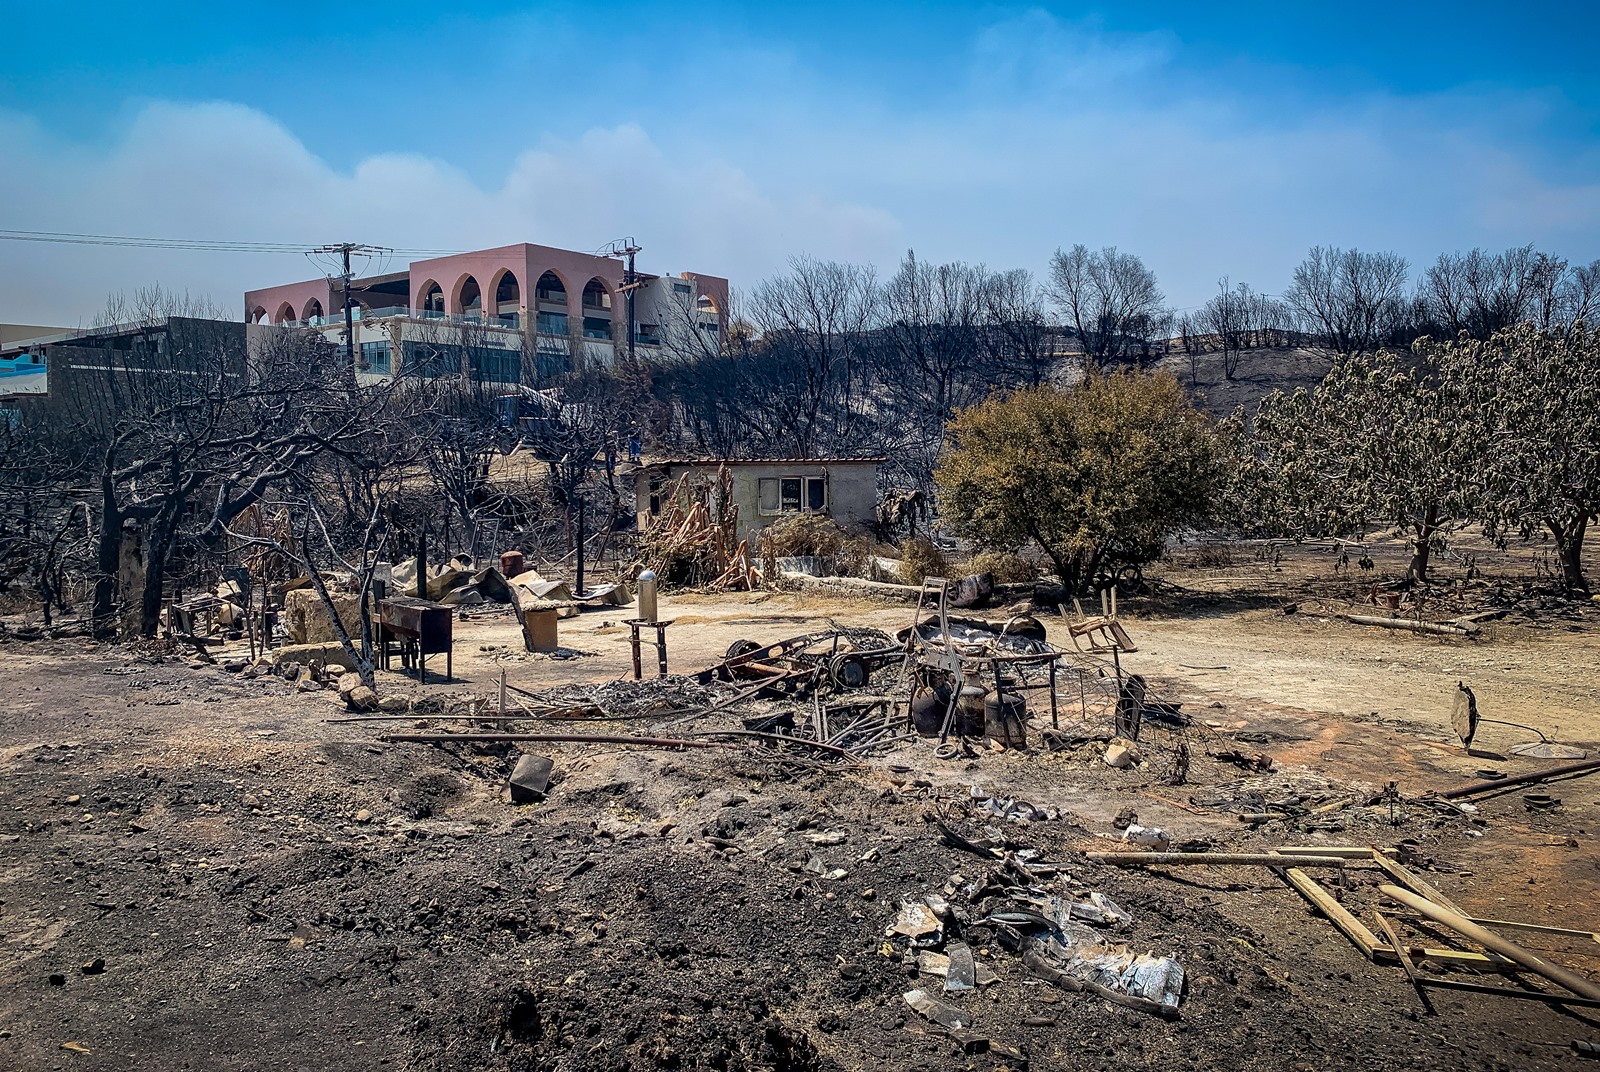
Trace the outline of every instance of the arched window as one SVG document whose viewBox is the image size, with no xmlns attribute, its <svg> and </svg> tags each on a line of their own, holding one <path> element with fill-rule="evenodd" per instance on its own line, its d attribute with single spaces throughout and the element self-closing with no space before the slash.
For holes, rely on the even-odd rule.
<svg viewBox="0 0 1600 1072">
<path fill-rule="evenodd" d="M 553 271 L 546 271 L 539 277 L 536 288 L 536 301 L 540 303 L 564 306 L 568 303 L 567 289 L 561 279 Z"/>
<path fill-rule="evenodd" d="M 298 318 L 293 306 L 286 302 L 279 307 L 273 322 L 280 325 L 294 323 Z"/>
<path fill-rule="evenodd" d="M 254 324 L 261 324 L 267 322 L 268 316 L 266 308 L 258 306 L 251 310 L 247 322 Z"/>
<path fill-rule="evenodd" d="M 509 310 L 500 310 L 501 306 L 509 304 L 514 307 L 520 305 L 521 295 L 519 283 L 516 276 L 508 270 L 501 274 L 496 285 L 495 292 L 496 311 L 516 312 L 516 307 Z"/>
<path fill-rule="evenodd" d="M 436 282 L 430 280 L 424 284 L 419 293 L 418 312 L 421 317 L 442 317 L 445 312 L 445 297 L 440 285 Z"/>
<path fill-rule="evenodd" d="M 611 294 L 602 281 L 597 277 L 591 279 L 585 286 L 582 297 L 585 310 L 602 310 L 609 311 L 611 307 Z"/>
<path fill-rule="evenodd" d="M 322 304 L 318 299 L 312 298 L 305 305 L 301 319 L 308 322 L 313 322 L 321 319 L 324 314 Z"/>
<path fill-rule="evenodd" d="M 477 314 L 482 312 L 483 298 L 480 286 L 474 277 L 467 275 L 457 285 L 457 304 L 461 313 L 466 314 Z"/>
<path fill-rule="evenodd" d="M 589 339 L 611 339 L 613 327 L 611 317 L 611 296 L 604 283 L 597 277 L 590 280 L 585 286 L 582 296 L 583 315 L 582 328 L 583 337 Z"/>
</svg>

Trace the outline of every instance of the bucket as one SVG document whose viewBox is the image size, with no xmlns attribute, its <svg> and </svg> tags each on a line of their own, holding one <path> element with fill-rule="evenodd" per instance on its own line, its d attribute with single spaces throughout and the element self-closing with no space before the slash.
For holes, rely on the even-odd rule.
<svg viewBox="0 0 1600 1072">
<path fill-rule="evenodd" d="M 1020 693 L 1009 692 L 996 695 L 991 693 L 984 702 L 985 728 L 990 739 L 1006 747 L 1021 748 L 1026 746 L 1026 730 L 1027 709 L 1024 697 Z"/>
<path fill-rule="evenodd" d="M 557 621 L 559 616 L 555 607 L 547 609 L 532 609 L 524 611 L 523 616 L 525 641 L 529 652 L 554 652 L 558 645 Z"/>
</svg>

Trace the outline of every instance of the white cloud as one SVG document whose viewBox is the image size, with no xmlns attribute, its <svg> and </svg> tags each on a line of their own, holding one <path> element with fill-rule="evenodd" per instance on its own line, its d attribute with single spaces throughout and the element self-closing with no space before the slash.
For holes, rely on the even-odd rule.
<svg viewBox="0 0 1600 1072">
<path fill-rule="evenodd" d="M 586 250 L 627 234 L 640 239 L 650 269 L 709 271 L 749 286 L 797 253 L 891 265 L 909 245 L 927 259 L 962 259 L 1041 270 L 1057 245 L 1114 244 L 1145 256 L 1177 305 L 1203 302 L 1222 273 L 1273 292 L 1313 243 L 1396 249 L 1420 266 L 1442 250 L 1534 242 L 1578 261 L 1600 256 L 1600 152 L 1585 143 L 1563 160 L 1541 145 L 1540 131 L 1564 106 L 1557 98 L 1475 88 L 1430 97 L 1322 96 L 1289 105 L 1279 98 L 1284 72 L 1232 68 L 1227 79 L 1207 78 L 1169 35 L 1117 35 L 1034 12 L 990 27 L 973 39 L 968 68 L 934 86 L 915 107 L 895 106 L 879 91 L 772 61 L 778 76 L 745 80 L 755 49 L 694 73 L 697 104 L 630 119 L 614 116 L 573 138 L 553 139 L 530 128 L 525 147 L 490 180 L 426 155 L 382 153 L 336 169 L 276 119 L 237 103 L 149 103 L 110 145 L 86 146 L 43 130 L 27 116 L 0 113 L 0 141 L 10 149 L 0 180 L 0 222 L 9 228 L 316 243 L 349 240 L 397 246 L 471 249 L 523 240 Z M 92 316 L 110 291 L 157 282 L 235 307 L 245 289 L 315 275 L 304 259 L 5 243 L 0 261 L 0 320 L 73 323 Z"/>
<path fill-rule="evenodd" d="M 589 250 L 629 233 L 641 239 L 651 269 L 699 271 L 747 280 L 803 248 L 856 259 L 891 259 L 903 239 L 894 218 L 882 210 L 814 194 L 776 195 L 727 162 L 667 155 L 636 125 L 591 130 L 572 143 L 551 143 L 521 153 L 502 185 L 487 190 L 456 168 L 435 160 L 404 154 L 373 156 L 342 173 L 315 157 L 282 124 L 236 103 L 149 105 L 117 142 L 97 152 L 50 137 L 25 117 L 0 114 L 0 137 L 13 147 L 13 165 L 0 174 L 0 198 L 10 229 L 198 239 L 320 243 L 349 240 L 409 248 L 470 249 L 523 241 Z M 158 281 L 169 289 L 207 296 L 228 310 L 240 305 L 245 289 L 312 277 L 321 269 L 295 256 L 7 243 L 0 267 L 0 321 L 73 325 L 91 320 L 110 293 Z"/>
</svg>

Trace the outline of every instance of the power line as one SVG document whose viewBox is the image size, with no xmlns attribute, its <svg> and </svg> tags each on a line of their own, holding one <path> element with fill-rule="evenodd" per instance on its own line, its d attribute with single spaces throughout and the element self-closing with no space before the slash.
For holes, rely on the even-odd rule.
<svg viewBox="0 0 1600 1072">
<path fill-rule="evenodd" d="M 58 244 L 194 250 L 210 252 L 303 254 L 316 250 L 323 243 L 302 243 L 137 237 L 79 233 L 0 229 L 0 240 Z M 463 250 L 383 247 L 367 247 L 375 251 L 388 254 L 441 256 L 459 254 Z"/>
</svg>

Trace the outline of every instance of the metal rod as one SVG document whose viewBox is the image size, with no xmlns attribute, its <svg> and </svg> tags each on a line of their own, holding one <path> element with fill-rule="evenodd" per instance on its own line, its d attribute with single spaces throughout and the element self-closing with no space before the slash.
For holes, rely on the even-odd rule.
<svg viewBox="0 0 1600 1072">
<path fill-rule="evenodd" d="M 854 759 L 853 753 L 845 749 L 822 742 L 787 735 L 748 730 L 719 730 L 700 731 L 690 736 L 696 737 L 723 736 L 734 736 L 760 739 L 783 743 L 796 744 Z"/>
<path fill-rule="evenodd" d="M 487 732 L 483 733 L 421 733 L 384 735 L 379 739 L 388 742 L 416 742 L 420 743 L 529 741 L 555 743 L 583 743 L 628 744 L 659 747 L 714 748 L 734 748 L 739 746 L 726 742 L 643 737 L 627 735 L 609 735 Z"/>
<path fill-rule="evenodd" d="M 1572 775 L 1591 773 L 1600 769 L 1600 758 L 1566 764 L 1531 773 L 1504 778 L 1475 782 L 1436 794 L 1440 799 L 1451 800 L 1512 786 L 1529 784 Z"/>
</svg>

